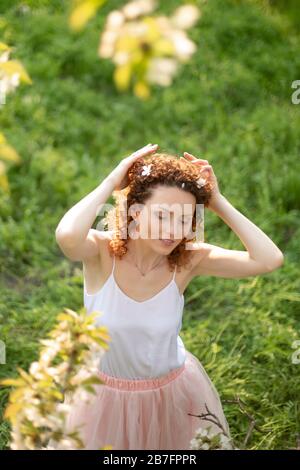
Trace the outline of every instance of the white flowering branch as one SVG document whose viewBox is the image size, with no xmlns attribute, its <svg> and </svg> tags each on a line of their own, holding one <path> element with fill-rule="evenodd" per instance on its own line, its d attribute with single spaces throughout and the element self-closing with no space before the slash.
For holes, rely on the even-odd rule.
<svg viewBox="0 0 300 470">
<path fill-rule="evenodd" d="M 108 346 L 106 341 L 110 339 L 106 326 L 95 327 L 95 319 L 99 312 L 88 313 L 84 307 L 82 314 L 68 309 L 58 315 L 58 324 L 49 334 L 50 338 L 40 341 L 44 346 L 40 353 L 39 359 L 31 364 L 28 372 L 18 368 L 20 376 L 16 378 L 8 378 L 0 381 L 1 385 L 16 387 L 9 395 L 9 403 L 5 410 L 4 418 L 10 420 L 12 425 L 11 440 L 11 450 L 53 450 L 57 448 L 66 450 L 85 447 L 77 429 L 68 429 L 67 422 L 68 413 L 76 400 L 90 401 L 89 393 L 95 393 L 93 384 L 104 384 L 98 374 L 98 366 L 101 355 Z"/>
</svg>

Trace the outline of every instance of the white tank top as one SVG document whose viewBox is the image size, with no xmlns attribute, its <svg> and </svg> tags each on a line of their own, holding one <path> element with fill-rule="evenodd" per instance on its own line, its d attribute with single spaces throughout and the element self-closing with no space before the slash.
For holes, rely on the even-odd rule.
<svg viewBox="0 0 300 470">
<path fill-rule="evenodd" d="M 104 351 L 99 363 L 99 369 L 108 374 L 119 378 L 138 379 L 158 377 L 167 373 L 171 370 L 179 367 L 184 363 L 186 356 L 185 346 L 179 335 L 181 329 L 184 304 L 184 296 L 179 291 L 175 278 L 176 267 L 171 281 L 161 290 L 149 299 L 139 302 L 126 295 L 117 284 L 114 276 L 115 260 L 114 255 L 112 272 L 100 290 L 94 294 L 88 294 L 84 283 L 84 304 L 89 314 L 93 311 L 100 311 L 99 315 L 96 319 L 96 326 L 102 325 L 107 326 L 110 339 L 108 343 L 109 349 Z"/>
</svg>

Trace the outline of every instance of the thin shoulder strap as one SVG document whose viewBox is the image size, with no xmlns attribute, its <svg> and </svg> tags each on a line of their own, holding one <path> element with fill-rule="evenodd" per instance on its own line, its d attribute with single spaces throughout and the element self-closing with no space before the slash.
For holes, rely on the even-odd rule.
<svg viewBox="0 0 300 470">
<path fill-rule="evenodd" d="M 113 264 L 112 273 L 114 273 L 115 265 L 115 254 L 113 257 Z"/>
<path fill-rule="evenodd" d="M 173 277 L 173 281 L 175 278 L 176 273 L 177 271 L 177 263 L 175 266 Z"/>
</svg>

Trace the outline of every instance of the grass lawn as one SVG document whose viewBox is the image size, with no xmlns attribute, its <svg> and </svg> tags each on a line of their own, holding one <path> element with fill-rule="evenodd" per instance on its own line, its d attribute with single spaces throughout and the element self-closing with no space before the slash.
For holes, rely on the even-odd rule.
<svg viewBox="0 0 300 470">
<path fill-rule="evenodd" d="M 222 193 L 240 211 L 263 230 L 283 251 L 286 261 L 281 268 L 269 274 L 240 279 L 227 279 L 205 276 L 193 280 L 185 292 L 185 308 L 181 336 L 187 348 L 200 359 L 224 401 L 237 395 L 246 402 L 260 429 L 253 432 L 248 449 L 286 449 L 295 447 L 300 428 L 300 364 L 292 364 L 293 341 L 300 340 L 300 306 L 299 273 L 300 219 L 299 215 L 300 187 L 300 105 L 291 104 L 292 82 L 300 78 L 300 29 L 295 19 L 279 5 L 269 10 L 263 9 L 260 2 L 245 0 L 208 0 L 202 8 L 203 17 L 189 35 L 199 46 L 191 61 L 182 68 L 169 88 L 153 87 L 150 101 L 141 101 L 131 93 L 118 94 L 112 80 L 113 64 L 97 57 L 98 40 L 107 12 L 125 2 L 110 0 L 80 34 L 74 34 L 67 28 L 66 1 L 26 1 L 32 9 L 22 14 L 18 1 L 3 0 L 0 9 L 0 40 L 17 48 L 12 57 L 22 61 L 33 81 L 32 86 L 22 86 L 7 98 L 7 103 L 0 113 L 0 129 L 22 157 L 22 164 L 9 168 L 10 196 L 0 191 L 0 338 L 6 344 L 6 364 L 0 364 L 0 377 L 17 376 L 17 366 L 26 369 L 38 356 L 39 341 L 52 328 L 57 314 L 65 307 L 78 311 L 83 303 L 82 263 L 69 261 L 61 252 L 55 240 L 55 228 L 65 212 L 95 187 L 117 164 L 121 158 L 150 142 L 158 143 L 161 150 L 180 155 L 186 151 L 208 160 L 213 166 Z M 205 216 L 205 241 L 232 249 L 245 249 L 239 239 L 220 218 L 206 209 Z M 249 424 L 236 405 L 224 403 L 224 409 L 236 443 L 242 445 Z M 7 449 L 10 431 L 9 422 L 0 419 L 0 448 Z M 159 10 L 170 14 L 182 2 L 165 0 Z M 0 408 L 4 410 L 10 389 L 2 387 L 0 391 Z"/>
</svg>

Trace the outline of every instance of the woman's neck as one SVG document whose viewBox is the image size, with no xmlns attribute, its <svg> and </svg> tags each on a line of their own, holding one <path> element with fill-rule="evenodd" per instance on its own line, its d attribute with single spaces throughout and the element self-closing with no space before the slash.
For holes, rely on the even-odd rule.
<svg viewBox="0 0 300 470">
<path fill-rule="evenodd" d="M 166 255 L 164 255 L 154 252 L 141 238 L 136 240 L 130 240 L 127 244 L 129 258 L 131 258 L 137 266 L 142 272 L 147 272 L 153 269 L 157 265 L 162 265 L 166 259 Z"/>
</svg>

